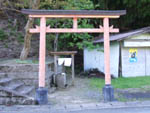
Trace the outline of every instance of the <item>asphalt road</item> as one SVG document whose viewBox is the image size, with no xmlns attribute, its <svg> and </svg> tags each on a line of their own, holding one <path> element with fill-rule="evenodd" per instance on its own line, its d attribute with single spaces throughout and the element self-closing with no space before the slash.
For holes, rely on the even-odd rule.
<svg viewBox="0 0 150 113">
<path fill-rule="evenodd" d="M 115 109 L 114 108 L 112 109 L 106 109 L 88 110 L 74 111 L 53 111 L 46 109 L 39 109 L 41 108 L 37 109 L 33 109 L 35 110 L 29 109 L 31 110 L 27 109 L 29 110 L 20 110 L 22 109 L 15 111 L 12 110 L 0 111 L 0 113 L 150 113 L 150 107 L 139 107 L 137 108 L 121 108 L 117 109 L 119 108 Z"/>
</svg>

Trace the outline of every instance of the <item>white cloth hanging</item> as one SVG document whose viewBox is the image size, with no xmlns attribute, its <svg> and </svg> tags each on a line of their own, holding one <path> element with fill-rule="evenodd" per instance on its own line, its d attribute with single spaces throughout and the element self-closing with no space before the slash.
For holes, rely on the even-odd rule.
<svg viewBox="0 0 150 113">
<path fill-rule="evenodd" d="M 58 58 L 58 65 L 62 65 L 64 63 L 65 59 L 66 58 Z"/>
<path fill-rule="evenodd" d="M 65 60 L 64 65 L 65 66 L 66 66 L 70 67 L 71 65 L 71 58 L 64 58 L 64 62 Z"/>
</svg>

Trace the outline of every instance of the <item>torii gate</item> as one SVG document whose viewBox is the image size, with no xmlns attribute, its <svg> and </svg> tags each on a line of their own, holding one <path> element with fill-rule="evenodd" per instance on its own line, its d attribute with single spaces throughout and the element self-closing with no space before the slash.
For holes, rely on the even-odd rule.
<svg viewBox="0 0 150 113">
<path fill-rule="evenodd" d="M 106 101 L 112 101 L 114 93 L 113 88 L 111 85 L 110 66 L 110 44 L 109 37 L 110 33 L 115 33 L 119 32 L 119 29 L 114 29 L 113 26 L 109 27 L 109 19 L 112 18 L 119 18 L 121 14 L 122 15 L 125 15 L 127 11 L 123 10 L 112 11 L 100 10 L 38 10 L 24 9 L 23 8 L 22 13 L 30 15 L 29 16 L 29 18 L 40 18 L 40 26 L 36 26 L 36 28 L 32 28 L 30 29 L 30 33 L 40 33 L 40 40 L 39 59 L 39 89 L 37 89 L 36 94 L 36 99 L 39 104 L 45 104 L 48 102 L 47 95 L 47 90 L 45 87 L 45 61 L 46 41 L 46 33 L 104 33 L 104 56 L 105 62 L 104 60 L 105 66 L 105 85 L 103 89 L 104 99 Z M 73 28 L 50 28 L 50 26 L 47 27 L 46 24 L 46 18 L 72 18 L 73 20 Z M 103 20 L 103 27 L 101 26 L 98 28 L 78 28 L 78 21 L 77 23 L 78 18 L 102 18 Z"/>
</svg>

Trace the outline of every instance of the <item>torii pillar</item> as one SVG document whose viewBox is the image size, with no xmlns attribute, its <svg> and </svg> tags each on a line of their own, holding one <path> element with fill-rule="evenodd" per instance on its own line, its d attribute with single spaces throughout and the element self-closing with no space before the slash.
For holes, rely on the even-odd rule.
<svg viewBox="0 0 150 113">
<path fill-rule="evenodd" d="M 46 46 L 46 33 L 104 33 L 104 44 L 105 68 L 105 85 L 103 89 L 104 100 L 107 101 L 112 101 L 114 98 L 114 91 L 112 86 L 111 85 L 110 66 L 110 47 L 109 34 L 111 33 L 115 33 L 119 32 L 119 29 L 114 29 L 112 25 L 112 27 L 109 27 L 109 19 L 112 18 L 119 18 L 121 14 L 122 15 L 126 14 L 126 11 L 124 10 L 114 11 L 94 10 L 33 10 L 26 9 L 22 10 L 22 13 L 27 14 L 28 14 L 30 18 L 40 18 L 40 27 L 36 26 L 36 28 L 32 28 L 30 29 L 30 33 L 40 33 L 40 40 L 39 59 L 39 87 L 36 92 L 36 99 L 39 105 L 40 104 L 47 104 L 48 100 L 47 95 L 48 92 L 46 88 L 45 87 L 45 66 Z M 73 20 L 73 28 L 50 28 L 50 26 L 46 27 L 46 18 L 72 18 Z M 78 28 L 78 24 L 77 19 L 79 18 L 102 18 L 103 20 L 103 28 L 101 25 L 100 28 Z"/>
<path fill-rule="evenodd" d="M 45 17 L 41 17 L 40 20 L 40 27 L 36 27 L 40 30 L 40 39 L 39 54 L 39 87 L 36 91 L 36 100 L 38 104 L 47 104 L 48 102 L 48 95 L 47 97 L 48 91 L 46 87 L 45 89 L 45 77 L 46 79 L 45 74 L 45 61 L 46 57 L 45 59 L 46 55 L 46 19 Z"/>
<path fill-rule="evenodd" d="M 105 85 L 103 89 L 104 102 L 105 101 L 113 101 L 114 99 L 114 89 L 111 84 L 111 80 L 110 69 L 110 45 L 109 36 L 110 32 L 109 23 L 109 18 L 104 18 L 103 21 L 104 33 L 103 37 L 104 35 L 104 56 L 105 72 Z"/>
</svg>

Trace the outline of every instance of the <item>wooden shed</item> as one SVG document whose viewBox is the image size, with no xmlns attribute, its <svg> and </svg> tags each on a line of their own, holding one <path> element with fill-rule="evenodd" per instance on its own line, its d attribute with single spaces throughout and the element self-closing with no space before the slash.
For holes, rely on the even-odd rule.
<svg viewBox="0 0 150 113">
<path fill-rule="evenodd" d="M 140 29 L 124 33 L 117 34 L 115 35 L 111 35 L 110 38 L 111 43 L 110 44 L 110 68 L 111 74 L 115 77 L 124 76 L 122 77 L 127 77 L 146 76 L 150 76 L 150 27 L 147 27 Z M 88 50 L 86 47 L 84 50 L 84 70 L 87 70 L 97 68 L 99 71 L 104 72 L 104 58 L 103 37 L 100 37 L 96 40 L 94 40 L 95 45 L 97 43 L 101 44 L 100 45 L 100 48 L 92 50 Z"/>
</svg>

